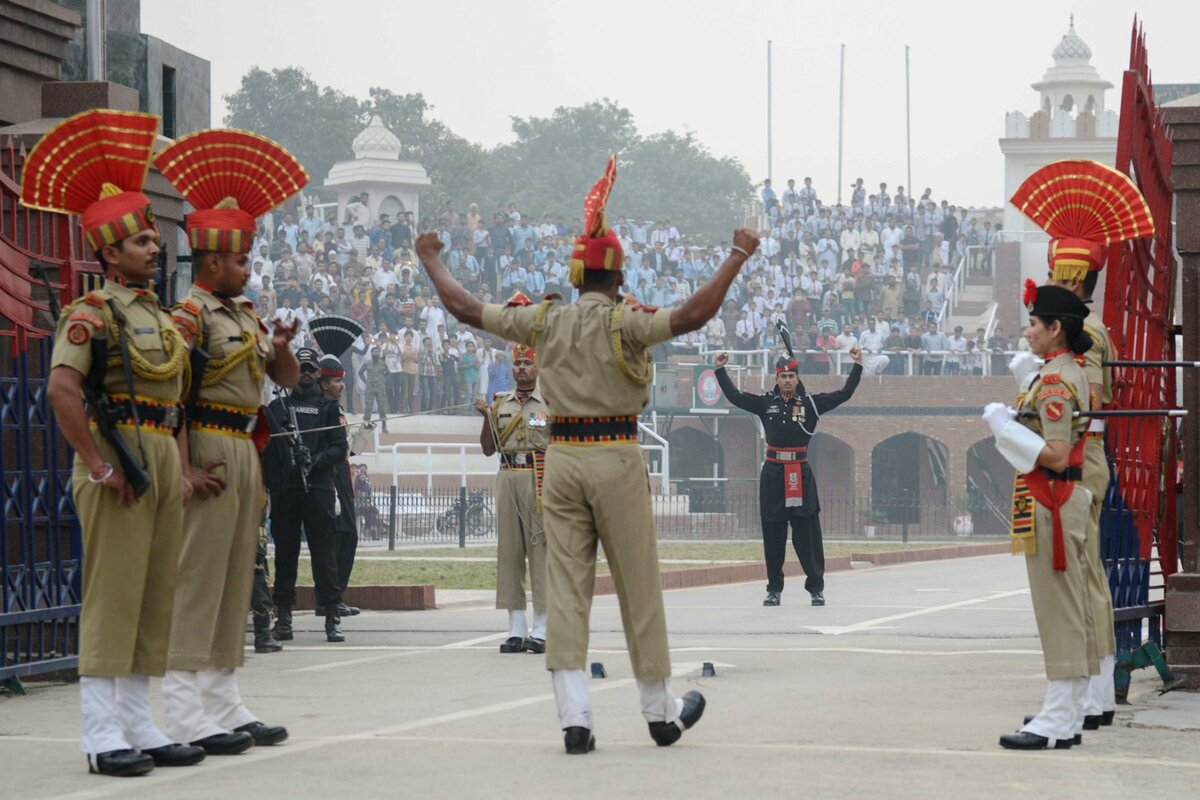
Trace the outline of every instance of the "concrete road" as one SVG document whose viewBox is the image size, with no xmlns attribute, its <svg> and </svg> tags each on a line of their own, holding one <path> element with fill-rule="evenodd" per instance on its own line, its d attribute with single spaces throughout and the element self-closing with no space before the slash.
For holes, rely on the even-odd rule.
<svg viewBox="0 0 1200 800">
<path fill-rule="evenodd" d="M 666 595 L 678 692 L 700 688 L 710 702 L 703 720 L 671 749 L 654 746 L 641 719 L 614 597 L 598 597 L 593 613 L 592 660 L 604 662 L 609 677 L 591 682 L 598 750 L 585 758 L 564 755 L 547 674 L 539 656 L 498 654 L 505 617 L 483 601 L 429 612 L 367 613 L 344 622 L 347 644 L 327 645 L 314 616 L 300 618 L 297 636 L 284 653 L 250 657 L 240 679 L 249 707 L 266 721 L 287 723 L 293 736 L 287 744 L 130 780 L 88 776 L 77 746 L 77 687 L 32 685 L 29 697 L 0 699 L 0 781 L 5 797 L 68 798 L 406 797 L 437 798 L 682 798 L 1069 797 L 1191 797 L 1200 783 L 1200 735 L 1200 697 L 1175 693 L 1159 700 L 1155 675 L 1141 671 L 1115 726 L 1086 734 L 1083 746 L 1068 751 L 1019 753 L 999 749 L 996 739 L 1039 707 L 1045 680 L 1022 563 L 1013 557 L 994 556 L 854 571 L 829 576 L 826 608 L 812 608 L 799 582 L 791 581 L 780 608 L 764 608 L 759 584 L 672 591 Z M 700 678 L 703 661 L 716 664 L 717 677 Z"/>
</svg>

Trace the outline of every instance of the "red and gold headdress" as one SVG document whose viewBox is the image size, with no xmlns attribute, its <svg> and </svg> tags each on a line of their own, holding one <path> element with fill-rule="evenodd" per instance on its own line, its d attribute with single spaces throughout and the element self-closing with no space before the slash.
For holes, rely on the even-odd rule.
<svg viewBox="0 0 1200 800">
<path fill-rule="evenodd" d="M 256 229 L 256 219 L 298 192 L 310 178 L 296 158 L 276 142 L 261 136 L 234 129 L 208 129 L 182 137 L 158 155 L 154 164 L 195 209 L 186 220 L 191 249 L 217 252 L 244 253 L 249 252 Z"/>
<path fill-rule="evenodd" d="M 93 252 L 147 229 L 157 229 L 150 202 L 142 190 L 152 157 L 160 118 L 152 114 L 96 109 L 68 118 L 46 134 L 29 153 L 22 171 L 21 202 L 27 207 L 61 213 L 79 214 L 89 249 Z"/>
<path fill-rule="evenodd" d="M 1089 272 L 1102 269 L 1107 258 L 1108 245 L 1154 234 L 1154 224 L 1146 201 L 1128 176 L 1110 167 L 1093 161 L 1066 160 L 1050 164 L 1036 171 L 1023 182 L 1009 201 L 1051 236 L 1048 254 L 1052 280 L 1083 280 Z"/>
<path fill-rule="evenodd" d="M 620 271 L 623 267 L 623 251 L 617 234 L 608 226 L 605 207 L 614 185 L 616 177 L 616 154 L 610 156 L 604 175 L 596 182 L 585 199 L 585 231 L 576 240 L 569 264 L 569 279 L 574 287 L 582 286 L 585 269 Z"/>
<path fill-rule="evenodd" d="M 514 362 L 523 358 L 536 362 L 536 355 L 534 350 L 530 346 L 520 343 L 515 343 L 512 348 L 511 354 Z"/>
</svg>

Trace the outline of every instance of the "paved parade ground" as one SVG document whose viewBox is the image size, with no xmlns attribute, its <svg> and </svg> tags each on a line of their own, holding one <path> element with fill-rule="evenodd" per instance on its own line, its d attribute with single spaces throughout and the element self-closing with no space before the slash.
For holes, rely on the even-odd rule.
<svg viewBox="0 0 1200 800">
<path fill-rule="evenodd" d="M 608 678 L 591 680 L 597 750 L 586 757 L 564 755 L 550 684 L 540 656 L 498 654 L 505 619 L 481 593 L 439 593 L 442 609 L 424 612 L 366 612 L 343 623 L 347 644 L 327 645 L 315 616 L 297 617 L 297 636 L 281 654 L 250 656 L 240 681 L 249 706 L 267 722 L 287 724 L 292 738 L 283 745 L 127 780 L 89 776 L 78 748 L 77 686 L 30 683 L 28 697 L 0 697 L 0 783 L 6 797 L 37 798 L 410 798 L 755 798 L 1194 797 L 1200 782 L 1200 696 L 1176 692 L 1158 698 L 1156 674 L 1135 672 L 1130 705 L 1120 707 L 1115 726 L 1084 734 L 1084 745 L 1068 751 L 1023 753 L 999 749 L 996 739 L 1039 707 L 1045 682 L 1023 566 L 1015 557 L 993 556 L 858 570 L 828 576 L 825 608 L 812 608 L 799 580 L 791 580 L 779 608 L 762 608 L 762 586 L 743 584 L 667 592 L 676 692 L 699 688 L 709 701 L 703 720 L 672 748 L 657 748 L 647 735 L 624 646 L 615 596 L 596 598 L 590 660 L 604 662 Z M 702 662 L 715 664 L 716 677 L 700 677 Z"/>
</svg>

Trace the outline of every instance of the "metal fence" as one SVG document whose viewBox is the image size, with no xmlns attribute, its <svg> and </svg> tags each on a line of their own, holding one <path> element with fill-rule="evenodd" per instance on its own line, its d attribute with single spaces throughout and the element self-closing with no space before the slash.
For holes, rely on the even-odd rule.
<svg viewBox="0 0 1200 800">
<path fill-rule="evenodd" d="M 869 492 L 856 494 L 829 493 L 821 498 L 821 527 L 826 538 L 891 541 L 928 540 L 993 540 L 1008 534 L 1007 523 L 982 497 L 924 498 L 875 497 Z M 360 543 L 390 548 L 412 544 L 455 545 L 495 541 L 498 532 L 495 499 L 490 489 L 432 489 L 422 485 L 390 487 L 356 495 Z M 756 539 L 762 535 L 756 482 L 715 488 L 693 487 L 683 494 L 651 496 L 656 533 L 659 539 L 689 540 Z"/>
</svg>

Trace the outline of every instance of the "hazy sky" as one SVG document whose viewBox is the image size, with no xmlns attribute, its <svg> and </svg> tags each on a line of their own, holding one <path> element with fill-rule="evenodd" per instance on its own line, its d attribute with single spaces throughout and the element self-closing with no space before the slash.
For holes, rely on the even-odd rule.
<svg viewBox="0 0 1200 800">
<path fill-rule="evenodd" d="M 490 2 L 426 3 L 355 0 L 204 0 L 142 0 L 142 30 L 212 61 L 213 125 L 220 125 L 225 111 L 223 95 L 236 90 L 248 67 L 303 66 L 317 82 L 363 98 L 377 84 L 399 93 L 423 92 L 435 116 L 460 135 L 488 146 L 512 139 L 509 116 L 546 116 L 556 107 L 608 97 L 632 110 L 641 133 L 689 130 L 716 155 L 737 157 L 757 182 L 767 175 L 766 41 L 774 41 L 774 182 L 811 175 L 823 201 L 836 201 L 839 48 L 846 45 L 843 185 L 863 176 L 868 186 L 906 184 L 904 46 L 911 46 L 912 178 L 918 189 L 933 186 L 936 197 L 971 206 L 1003 204 L 1003 160 L 997 145 L 1008 110 L 1036 111 L 1039 97 L 1030 87 L 1052 63 L 1051 54 L 1076 12 L 1076 31 L 1093 50 L 1092 64 L 1115 87 L 1107 93 L 1107 107 L 1117 109 L 1134 10 L 1145 23 L 1154 78 L 1158 83 L 1200 83 L 1200 62 L 1194 53 L 1200 3 L 1160 0 L 1142 2 L 1019 0 L 996 3 L 872 0 L 810 2 L 693 0 L 689 2 Z"/>
</svg>

